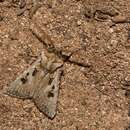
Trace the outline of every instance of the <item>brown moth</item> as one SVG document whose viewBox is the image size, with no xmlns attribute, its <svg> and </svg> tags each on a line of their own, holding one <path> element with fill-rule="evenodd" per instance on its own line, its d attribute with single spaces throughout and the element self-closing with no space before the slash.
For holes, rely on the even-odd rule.
<svg viewBox="0 0 130 130">
<path fill-rule="evenodd" d="M 30 99 L 34 102 L 38 109 L 50 118 L 52 119 L 55 117 L 56 113 L 57 103 L 59 87 L 61 72 L 62 74 L 62 68 L 63 64 L 60 60 L 58 61 L 56 57 L 52 54 L 51 54 L 47 57 L 43 52 L 42 55 L 25 71 L 13 82 L 11 84 L 7 89 L 5 93 L 11 96 L 23 99 Z"/>
</svg>

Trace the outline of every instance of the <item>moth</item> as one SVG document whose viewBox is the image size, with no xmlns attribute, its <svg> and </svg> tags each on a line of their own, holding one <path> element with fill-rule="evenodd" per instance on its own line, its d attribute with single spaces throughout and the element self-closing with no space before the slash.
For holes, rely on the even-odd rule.
<svg viewBox="0 0 130 130">
<path fill-rule="evenodd" d="M 57 103 L 59 87 L 61 74 L 62 74 L 62 68 L 63 64 L 61 60 L 60 60 L 53 55 L 55 54 L 50 54 L 47 56 L 46 57 L 45 53 L 42 53 L 38 59 L 25 71 L 14 81 L 8 87 L 5 92 L 7 94 L 14 97 L 24 99 L 28 99 L 32 100 L 39 110 L 45 114 L 47 116 L 52 119 L 55 117 L 56 113 Z"/>
</svg>

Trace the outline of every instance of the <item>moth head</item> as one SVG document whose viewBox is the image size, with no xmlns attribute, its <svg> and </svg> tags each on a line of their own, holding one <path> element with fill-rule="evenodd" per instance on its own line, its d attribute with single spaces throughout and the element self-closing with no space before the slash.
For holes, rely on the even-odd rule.
<svg viewBox="0 0 130 130">
<path fill-rule="evenodd" d="M 44 52 L 42 52 L 41 57 L 41 66 L 51 72 L 55 71 L 56 69 L 63 65 L 63 61 L 58 58 L 54 53 L 50 53 L 48 54 L 47 52 L 46 56 Z"/>
</svg>

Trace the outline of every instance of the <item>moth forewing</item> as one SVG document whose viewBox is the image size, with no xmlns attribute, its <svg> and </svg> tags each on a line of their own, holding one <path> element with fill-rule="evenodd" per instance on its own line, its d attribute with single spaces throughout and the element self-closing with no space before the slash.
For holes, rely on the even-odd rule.
<svg viewBox="0 0 130 130">
<path fill-rule="evenodd" d="M 40 91 L 37 91 L 37 94 L 36 92 L 34 97 L 33 95 L 33 99 L 36 105 L 39 109 L 41 111 L 50 118 L 53 119 L 55 117 L 56 113 L 57 103 L 59 88 L 60 78 L 62 70 L 60 67 L 59 69 L 57 69 L 54 73 L 52 82 L 49 85 L 49 81 L 48 84 L 46 87 L 44 85 L 44 82 L 43 82 L 40 84 L 44 86 L 44 87 L 41 87 Z"/>
<path fill-rule="evenodd" d="M 33 78 L 32 74 L 35 70 L 35 67 L 40 65 L 40 60 L 42 59 L 38 59 L 35 63 L 26 70 L 11 83 L 10 86 L 9 85 L 5 92 L 5 94 L 7 94 L 14 97 L 23 98 L 21 99 L 31 98 L 31 96 L 34 90 L 33 86 L 35 85 L 31 85 L 35 83 L 34 81 L 36 80 L 36 76 L 34 77 Z"/>
</svg>

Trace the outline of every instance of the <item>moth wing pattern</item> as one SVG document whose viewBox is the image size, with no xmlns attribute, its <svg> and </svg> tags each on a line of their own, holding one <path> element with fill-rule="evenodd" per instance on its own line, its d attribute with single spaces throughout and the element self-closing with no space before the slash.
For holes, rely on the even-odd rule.
<svg viewBox="0 0 130 130">
<path fill-rule="evenodd" d="M 40 59 L 36 60 L 38 61 L 35 61 L 33 65 L 31 66 L 19 76 L 11 83 L 5 91 L 5 94 L 15 97 L 23 99 L 32 98 L 32 96 L 35 90 L 35 87 L 37 83 L 36 80 L 40 77 L 34 76 L 36 77 L 32 76 L 36 68 L 35 67 L 40 65 Z"/>
<path fill-rule="evenodd" d="M 55 117 L 56 113 L 57 104 L 59 89 L 60 79 L 62 71 L 62 68 L 60 68 L 56 70 L 53 76 L 55 76 L 52 78 L 54 78 L 51 83 L 52 84 L 48 84 L 45 88 L 43 87 L 39 87 L 41 88 L 39 92 L 38 90 L 33 97 L 33 100 L 36 105 L 39 109 L 41 111 L 50 118 L 53 119 Z M 45 85 L 43 83 L 45 82 L 41 82 L 40 86 L 41 86 Z"/>
</svg>

